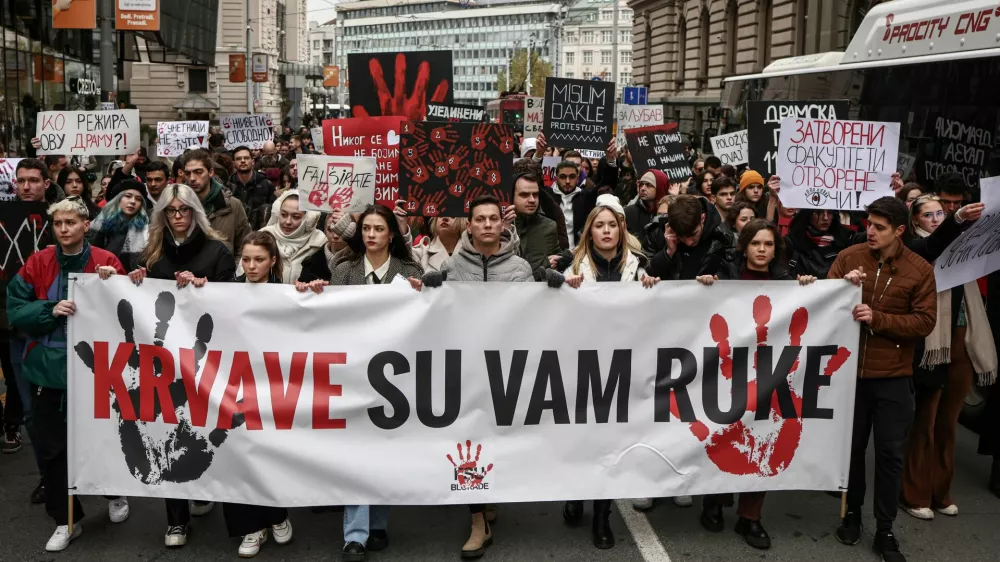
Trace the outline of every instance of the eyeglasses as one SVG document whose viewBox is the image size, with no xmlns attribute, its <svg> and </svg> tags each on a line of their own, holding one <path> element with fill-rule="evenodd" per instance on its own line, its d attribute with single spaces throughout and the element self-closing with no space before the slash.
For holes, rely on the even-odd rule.
<svg viewBox="0 0 1000 562">
<path fill-rule="evenodd" d="M 943 209 L 935 212 L 927 212 L 921 213 L 921 217 L 926 220 L 930 220 L 936 218 L 943 219 L 946 215 Z"/>
<path fill-rule="evenodd" d="M 193 211 L 191 207 L 184 206 L 178 208 L 168 207 L 164 210 L 165 214 L 169 217 L 175 217 L 189 214 Z"/>
</svg>

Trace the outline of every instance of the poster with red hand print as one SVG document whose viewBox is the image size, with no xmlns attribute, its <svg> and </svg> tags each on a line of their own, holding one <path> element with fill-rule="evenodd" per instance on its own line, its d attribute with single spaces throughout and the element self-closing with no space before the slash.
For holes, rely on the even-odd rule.
<svg viewBox="0 0 1000 562">
<path fill-rule="evenodd" d="M 432 217 L 439 216 L 462 217 L 467 215 L 468 203 L 480 195 L 491 194 L 507 205 L 511 200 L 510 179 L 512 175 L 514 145 L 513 130 L 510 126 L 491 124 L 417 122 L 405 122 L 403 126 L 400 157 L 399 198 L 405 200 L 408 214 Z"/>
<path fill-rule="evenodd" d="M 414 121 L 422 121 L 427 117 L 427 103 L 438 103 L 451 104 L 453 100 L 453 72 L 451 51 L 418 51 L 416 52 L 360 53 L 348 55 L 349 89 L 353 117 L 401 116 Z"/>
</svg>

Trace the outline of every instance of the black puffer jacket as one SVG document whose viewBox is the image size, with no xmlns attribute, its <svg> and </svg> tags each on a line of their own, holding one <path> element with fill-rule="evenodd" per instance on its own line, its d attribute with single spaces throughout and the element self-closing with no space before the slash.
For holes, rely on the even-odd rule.
<svg viewBox="0 0 1000 562">
<path fill-rule="evenodd" d="M 234 196 L 242 202 L 247 214 L 251 219 L 251 229 L 258 230 L 267 223 L 255 224 L 255 220 L 260 220 L 266 213 L 262 211 L 260 207 L 269 207 L 276 199 L 275 188 L 263 173 L 253 171 L 250 180 L 245 184 L 240 181 L 238 174 L 233 174 L 229 181 Z"/>
<path fill-rule="evenodd" d="M 738 260 L 724 262 L 720 268 L 719 272 L 716 274 L 720 280 L 741 280 L 746 263 L 745 256 L 741 256 Z M 796 279 L 787 266 L 776 258 L 769 263 L 769 274 L 771 280 L 792 280 Z"/>
<path fill-rule="evenodd" d="M 800 210 L 789 226 L 789 233 L 785 240 L 785 244 L 789 259 L 788 264 L 793 274 L 800 275 L 810 275 L 822 279 L 826 279 L 830 268 L 839 253 L 843 250 L 852 245 L 854 233 L 841 225 L 838 211 L 832 213 L 832 221 L 827 234 L 833 237 L 831 245 L 824 247 L 819 246 L 809 238 L 810 218 L 816 211 L 812 210 Z"/>
<path fill-rule="evenodd" d="M 206 278 L 212 282 L 233 282 L 235 271 L 235 262 L 232 254 L 222 241 L 207 238 L 200 228 L 195 227 L 190 236 L 180 246 L 174 243 L 172 234 L 168 230 L 164 233 L 161 258 L 154 263 L 146 265 L 147 274 L 150 278 L 171 280 L 175 278 L 175 273 L 188 270 L 197 277 Z"/>
<path fill-rule="evenodd" d="M 716 275 L 724 265 L 730 251 L 735 245 L 735 238 L 724 230 L 720 215 L 714 205 L 709 204 L 707 199 L 698 198 L 706 218 L 701 237 L 696 247 L 689 247 L 679 242 L 674 256 L 668 256 L 665 249 L 654 254 L 647 275 L 667 280 L 692 280 L 701 275 Z"/>
</svg>

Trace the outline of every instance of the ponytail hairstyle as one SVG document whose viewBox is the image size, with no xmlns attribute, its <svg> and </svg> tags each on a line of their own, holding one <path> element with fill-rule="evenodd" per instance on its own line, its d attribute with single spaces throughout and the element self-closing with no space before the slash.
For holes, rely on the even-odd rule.
<svg viewBox="0 0 1000 562">
<path fill-rule="evenodd" d="M 270 271 L 270 277 L 279 281 L 283 278 L 282 260 L 275 237 L 270 232 L 259 230 L 251 233 L 244 240 L 242 246 L 244 248 L 249 245 L 256 246 L 265 249 L 268 253 L 270 257 L 275 259 Z"/>
</svg>

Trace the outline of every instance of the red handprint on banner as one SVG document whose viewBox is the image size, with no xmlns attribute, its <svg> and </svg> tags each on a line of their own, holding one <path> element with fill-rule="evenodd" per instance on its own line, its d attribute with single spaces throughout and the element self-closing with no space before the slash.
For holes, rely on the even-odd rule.
<svg viewBox="0 0 1000 562">
<path fill-rule="evenodd" d="M 401 122 L 400 131 L 399 135 L 408 134 L 413 134 L 415 129 L 414 121 L 410 120 L 405 120 Z"/>
<path fill-rule="evenodd" d="M 455 178 L 449 186 L 449 193 L 455 197 L 462 197 L 468 187 L 469 173 L 465 168 L 458 170 Z"/>
<path fill-rule="evenodd" d="M 393 90 L 391 94 L 385 78 L 381 63 L 373 56 L 369 61 L 369 72 L 379 101 L 380 115 L 387 116 L 403 116 L 414 121 L 423 121 L 426 116 L 427 92 L 430 78 L 430 64 L 426 61 L 421 62 L 418 67 L 417 74 L 412 93 L 408 96 L 405 91 L 407 70 L 406 54 L 400 52 L 395 59 Z M 449 80 L 442 80 L 435 88 L 430 101 L 437 103 L 446 101 L 449 84 Z M 354 117 L 367 117 L 374 116 L 362 105 L 354 105 L 353 110 Z"/>
<path fill-rule="evenodd" d="M 439 191 L 426 198 L 423 203 L 422 216 L 429 217 L 435 217 L 444 212 L 445 208 L 443 204 L 447 197 L 447 193 L 443 191 Z"/>
<path fill-rule="evenodd" d="M 461 487 L 466 485 L 473 486 L 479 485 L 493 468 L 492 462 L 485 467 L 478 466 L 482 448 L 481 444 L 477 445 L 475 457 L 473 459 L 471 448 L 471 440 L 467 440 L 465 455 L 463 456 L 462 443 L 457 443 L 458 464 L 450 454 L 446 455 L 447 459 L 451 462 L 455 470 L 455 478 Z"/>
<path fill-rule="evenodd" d="M 448 158 L 448 164 L 451 170 L 457 170 L 466 166 L 464 164 L 469 155 L 469 148 L 465 146 L 459 147 L 450 154 Z"/>
<path fill-rule="evenodd" d="M 422 162 L 418 161 L 414 163 L 407 162 L 408 171 L 406 173 L 407 177 L 417 184 L 422 184 L 430 179 L 430 172 L 427 166 Z"/>
<path fill-rule="evenodd" d="M 504 127 L 499 131 L 499 136 L 495 139 L 493 139 L 494 144 L 499 148 L 502 153 L 509 154 L 513 152 L 514 148 L 514 141 L 513 137 L 510 133 L 510 128 Z"/>
<path fill-rule="evenodd" d="M 482 151 L 486 148 L 490 126 L 487 124 L 478 124 L 472 129 L 471 143 L 472 147 L 476 150 Z"/>
<path fill-rule="evenodd" d="M 350 205 L 354 192 L 353 187 L 349 186 L 336 188 L 327 200 L 327 206 L 332 210 L 346 210 Z"/>
<path fill-rule="evenodd" d="M 431 130 L 430 135 L 430 141 L 441 147 L 446 144 L 454 144 L 459 140 L 459 136 L 458 132 L 449 127 L 438 127 Z"/>
<path fill-rule="evenodd" d="M 481 186 L 479 186 L 466 191 L 464 206 L 464 211 L 468 213 L 472 201 L 485 193 L 485 189 Z"/>
<path fill-rule="evenodd" d="M 430 154 L 430 160 L 433 164 L 433 174 L 440 178 L 447 178 L 449 171 L 449 166 L 447 161 L 448 157 L 446 154 L 438 150 L 436 150 Z"/>
<path fill-rule="evenodd" d="M 712 433 L 703 422 L 697 421 L 689 424 L 692 434 L 702 441 L 709 459 L 723 472 L 739 475 L 775 476 L 788 468 L 798 448 L 802 431 L 802 397 L 788 384 L 788 389 L 796 418 L 786 418 L 782 416 L 777 392 L 771 397 L 770 410 L 771 429 L 763 436 L 756 435 L 742 419 L 721 428 Z M 719 352 L 721 374 L 727 380 L 733 380 L 733 360 L 728 323 L 723 316 L 716 314 L 711 317 L 709 328 Z M 754 355 L 755 368 L 759 349 L 767 345 L 768 329 L 772 313 L 771 300 L 762 294 L 754 300 L 753 309 L 758 351 Z M 808 311 L 804 308 L 799 308 L 793 312 L 789 328 L 789 346 L 801 346 L 801 339 L 808 326 Z M 841 347 L 828 361 L 823 375 L 831 376 L 839 370 L 851 355 L 848 349 Z M 757 380 L 748 381 L 746 413 L 752 413 L 757 411 Z M 792 378 L 800 365 L 797 355 L 787 375 Z M 679 417 L 676 400 L 671 396 L 671 414 Z"/>
<path fill-rule="evenodd" d="M 424 191 L 418 184 L 409 189 L 404 207 L 408 215 L 418 215 L 421 207 L 421 200 L 424 196 Z"/>
</svg>

